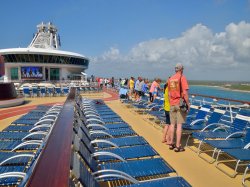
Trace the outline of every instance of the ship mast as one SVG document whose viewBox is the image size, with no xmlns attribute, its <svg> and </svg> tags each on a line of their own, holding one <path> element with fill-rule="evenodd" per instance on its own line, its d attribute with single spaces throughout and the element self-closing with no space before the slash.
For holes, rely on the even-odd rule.
<svg viewBox="0 0 250 187">
<path fill-rule="evenodd" d="M 36 48 L 53 49 L 59 49 L 60 45 L 59 36 L 58 38 L 57 29 L 50 21 L 48 24 L 44 24 L 43 21 L 41 24 L 37 25 L 37 32 L 34 37 L 32 41 L 28 47 L 31 48 Z"/>
</svg>

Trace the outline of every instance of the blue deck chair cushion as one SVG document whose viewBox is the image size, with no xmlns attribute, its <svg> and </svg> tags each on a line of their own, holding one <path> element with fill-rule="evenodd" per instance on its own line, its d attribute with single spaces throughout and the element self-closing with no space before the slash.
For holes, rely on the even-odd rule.
<svg viewBox="0 0 250 187">
<path fill-rule="evenodd" d="M 139 136 L 134 136 L 130 137 L 126 137 L 114 138 L 105 139 L 108 140 L 113 143 L 119 146 L 120 147 L 128 146 L 143 145 L 148 144 L 148 143 L 143 137 Z M 111 147 L 111 145 L 104 143 L 97 143 L 97 146 L 100 148 L 106 148 Z"/>
<path fill-rule="evenodd" d="M 16 120 L 13 122 L 11 123 L 14 124 L 19 124 L 30 125 L 34 125 L 37 121 L 38 123 L 38 119 L 32 120 L 23 120 L 21 119 L 19 120 L 20 119 Z"/>
<path fill-rule="evenodd" d="M 148 157 L 152 157 L 158 155 L 158 153 L 149 145 L 137 145 L 139 146 L 127 147 L 123 148 L 105 149 L 104 151 L 110 152 L 116 154 L 120 156 L 124 159 L 126 160 L 129 159 L 139 158 Z M 104 162 L 113 160 L 115 159 L 114 157 L 106 156 L 99 156 L 98 159 L 100 161 L 104 161 Z"/>
<path fill-rule="evenodd" d="M 119 137 L 126 136 L 136 135 L 135 131 L 134 131 L 130 128 L 123 128 L 119 129 L 115 129 L 105 130 L 101 130 L 115 137 Z M 97 138 L 103 138 L 110 137 L 104 134 L 94 134 L 90 136 L 94 139 Z"/>
<path fill-rule="evenodd" d="M 8 172 L 23 172 L 25 170 L 25 166 L 0 166 L 0 174 Z M 7 186 L 16 185 L 19 181 L 21 179 L 12 177 L 10 178 L 6 178 L 0 179 L 0 186 Z"/>
<path fill-rule="evenodd" d="M 3 164 L 6 165 L 25 165 L 29 162 L 30 158 L 28 157 L 17 157 L 19 158 L 12 159 L 8 161 L 5 163 Z M 0 163 L 5 160 L 13 156 L 19 155 L 24 153 L 22 152 L 0 152 Z M 25 152 L 25 154 L 34 154 L 31 152 Z"/>
<path fill-rule="evenodd" d="M 122 171 L 130 175 L 135 178 L 139 177 L 143 177 L 155 175 L 165 174 L 175 172 L 172 168 L 168 166 L 164 160 L 160 158 L 156 158 L 154 159 L 138 160 L 134 160 L 126 162 L 127 163 L 121 162 L 107 163 L 100 165 L 101 169 L 113 169 L 117 170 Z M 112 178 L 108 180 L 117 180 L 117 178 Z"/>
<path fill-rule="evenodd" d="M 18 145 L 24 142 L 20 141 L 21 140 L 16 141 L 18 140 L 13 140 L 11 141 L 0 141 L 0 150 L 6 151 L 10 151 L 16 147 Z M 40 146 L 38 145 L 26 145 L 22 147 L 17 150 L 34 150 L 38 148 Z"/>
<path fill-rule="evenodd" d="M 247 144 L 241 139 L 236 138 L 238 139 L 224 140 L 204 140 L 204 142 L 218 149 L 231 149 L 238 148 L 242 148 Z"/>
<path fill-rule="evenodd" d="M 114 124 L 108 124 L 102 125 L 106 128 L 111 129 L 118 129 L 125 128 L 129 128 L 129 125 L 126 123 L 118 123 Z M 103 128 L 101 127 L 91 127 L 91 129 L 96 130 L 103 130 Z"/>
<path fill-rule="evenodd" d="M 167 177 L 165 178 L 156 179 L 145 181 L 141 181 L 139 182 L 141 183 L 128 185 L 124 186 L 120 186 L 123 187 L 164 187 L 162 186 L 171 187 L 191 187 L 191 186 L 184 178 L 180 177 Z"/>
<path fill-rule="evenodd" d="M 222 149 L 222 151 L 235 158 L 242 161 L 250 161 L 250 150 L 248 149 Z"/>
<path fill-rule="evenodd" d="M 0 132 L 0 139 L 3 140 L 20 140 L 22 139 L 29 134 L 31 133 L 23 132 Z M 27 138 L 28 139 L 37 139 L 39 140 L 43 138 L 45 136 L 43 135 L 34 135 Z"/>
<path fill-rule="evenodd" d="M 35 126 L 26 126 L 22 125 L 24 126 L 16 125 L 11 125 L 9 126 L 2 131 L 17 132 L 29 132 L 29 130 L 30 130 Z M 35 129 L 37 131 L 46 131 L 50 128 L 48 127 L 44 127 Z"/>
</svg>

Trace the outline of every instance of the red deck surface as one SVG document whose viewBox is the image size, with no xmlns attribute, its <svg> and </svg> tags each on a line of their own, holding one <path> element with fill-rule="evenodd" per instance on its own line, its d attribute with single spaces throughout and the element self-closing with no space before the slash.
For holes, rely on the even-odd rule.
<svg viewBox="0 0 250 187">
<path fill-rule="evenodd" d="M 1 120 L 11 117 L 27 113 L 32 110 L 36 108 L 38 106 L 36 105 L 33 105 L 29 106 L 17 107 L 19 108 L 15 107 L 13 107 L 6 109 L 0 111 L 0 120 Z M 47 103 L 43 105 L 53 105 L 57 103 L 59 102 L 57 102 L 55 103 Z"/>
</svg>

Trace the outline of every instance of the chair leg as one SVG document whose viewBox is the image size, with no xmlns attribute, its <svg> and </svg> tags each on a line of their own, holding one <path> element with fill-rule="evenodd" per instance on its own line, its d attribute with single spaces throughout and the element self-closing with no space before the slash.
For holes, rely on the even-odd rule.
<svg viewBox="0 0 250 187">
<path fill-rule="evenodd" d="M 218 153 L 218 149 L 216 148 L 215 147 L 212 151 L 213 151 L 212 158 L 210 159 L 206 159 L 208 158 L 203 157 L 201 153 L 210 152 L 211 152 L 211 150 L 206 151 L 202 151 L 201 148 L 198 153 L 198 156 L 207 162 L 211 164 L 215 162 L 215 155 L 217 151 Z"/>
<path fill-rule="evenodd" d="M 242 183 L 244 187 L 246 187 L 245 180 L 246 182 L 246 176 L 248 171 L 250 167 L 250 165 L 248 165 L 245 170 L 242 178 Z"/>
<path fill-rule="evenodd" d="M 220 161 L 222 162 L 217 162 L 216 166 L 215 164 L 216 168 L 217 168 L 224 173 L 230 177 L 233 178 L 238 174 L 237 170 L 239 165 L 240 165 L 241 160 L 236 160 L 238 161 L 234 160 L 236 161 L 236 165 L 234 170 L 232 174 L 220 167 L 219 165 L 224 163 L 225 161 L 224 162 Z"/>
</svg>

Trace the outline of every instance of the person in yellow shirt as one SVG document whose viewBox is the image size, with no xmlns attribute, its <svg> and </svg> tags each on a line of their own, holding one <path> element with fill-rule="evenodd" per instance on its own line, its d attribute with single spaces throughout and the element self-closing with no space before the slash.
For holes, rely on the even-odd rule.
<svg viewBox="0 0 250 187">
<path fill-rule="evenodd" d="M 167 80 L 165 85 L 164 86 L 164 109 L 165 113 L 166 121 L 165 120 L 166 123 L 163 130 L 163 134 L 162 143 L 170 144 L 170 138 L 168 134 L 169 134 L 169 131 L 168 131 L 170 123 L 170 113 L 169 115 L 170 109 L 169 97 L 168 88 L 168 80 Z"/>
<path fill-rule="evenodd" d="M 131 77 L 128 83 L 129 91 L 129 98 L 132 99 L 132 96 L 134 92 L 134 77 Z"/>
</svg>

